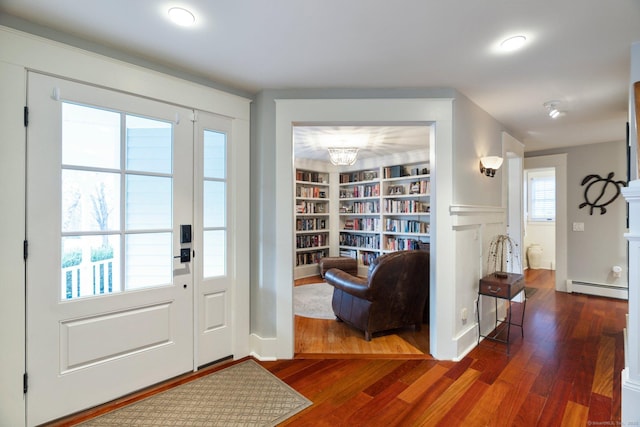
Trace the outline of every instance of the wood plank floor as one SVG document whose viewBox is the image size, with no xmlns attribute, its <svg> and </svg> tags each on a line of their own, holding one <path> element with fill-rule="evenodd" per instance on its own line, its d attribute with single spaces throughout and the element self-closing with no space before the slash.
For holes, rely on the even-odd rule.
<svg viewBox="0 0 640 427">
<path fill-rule="evenodd" d="M 293 360 L 262 363 L 268 369 L 314 402 L 313 406 L 282 424 L 308 426 L 459 426 L 562 426 L 619 425 L 621 417 L 620 386 L 620 373 L 623 368 L 623 332 L 627 301 L 555 292 L 553 272 L 546 270 L 529 270 L 526 275 L 527 286 L 538 290 L 527 302 L 524 332 L 524 339 L 515 333 L 510 355 L 506 355 L 504 344 L 483 342 L 459 362 L 439 361 L 426 358 L 370 358 L 353 355 L 320 359 L 308 358 L 301 354 Z"/>
<path fill-rule="evenodd" d="M 329 354 L 299 353 L 295 359 L 259 363 L 314 402 L 312 406 L 280 425 L 295 426 L 556 426 L 621 425 L 620 373 L 623 368 L 623 331 L 627 306 L 626 301 L 581 295 L 554 292 L 554 273 L 546 270 L 529 270 L 526 275 L 527 286 L 538 290 L 527 302 L 524 332 L 524 340 L 515 332 L 510 355 L 506 355 L 504 344 L 483 342 L 459 362 L 433 360 L 429 355 L 369 353 Z M 65 419 L 50 425 L 73 425 L 84 419 L 115 408 L 123 403 L 115 403 Z M 190 374 L 156 387 L 160 391 L 203 374 Z M 144 397 L 155 392 L 147 390 L 139 394 Z M 135 395 L 126 398 L 127 403 L 139 398 Z"/>
</svg>

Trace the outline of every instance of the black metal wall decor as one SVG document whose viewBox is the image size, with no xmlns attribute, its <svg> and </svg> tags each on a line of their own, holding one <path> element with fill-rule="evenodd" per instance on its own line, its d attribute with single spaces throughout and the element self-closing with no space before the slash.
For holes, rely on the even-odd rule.
<svg viewBox="0 0 640 427">
<path fill-rule="evenodd" d="M 626 186 L 626 182 L 621 180 L 615 181 L 612 179 L 614 176 L 614 172 L 610 172 L 606 178 L 604 178 L 596 174 L 592 174 L 585 177 L 582 181 L 581 185 L 583 186 L 587 184 L 584 191 L 584 202 L 579 205 L 580 209 L 586 206 L 590 206 L 590 215 L 593 215 L 594 208 L 599 208 L 601 216 L 607 212 L 605 207 L 614 201 L 621 193 L 620 188 Z M 608 186 L 610 189 L 608 192 Z"/>
</svg>

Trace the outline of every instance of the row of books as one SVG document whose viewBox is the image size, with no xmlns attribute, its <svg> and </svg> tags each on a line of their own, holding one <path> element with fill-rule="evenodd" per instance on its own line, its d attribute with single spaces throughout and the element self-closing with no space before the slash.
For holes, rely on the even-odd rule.
<svg viewBox="0 0 640 427">
<path fill-rule="evenodd" d="M 326 188 L 322 187 L 310 187 L 298 185 L 296 189 L 296 197 L 311 198 L 326 198 L 327 196 Z"/>
<path fill-rule="evenodd" d="M 357 251 L 352 249 L 341 249 L 339 253 L 340 256 L 343 257 L 347 257 L 354 258 L 354 260 L 357 256 Z"/>
<path fill-rule="evenodd" d="M 341 188 L 339 194 L 340 198 L 349 198 L 372 197 L 378 197 L 380 194 L 380 184 L 376 183 L 377 184 L 360 185 L 356 185 L 352 187 L 345 187 Z"/>
<path fill-rule="evenodd" d="M 374 180 L 378 178 L 378 170 L 368 170 L 366 171 L 361 171 L 346 173 L 340 173 L 339 178 L 341 183 L 360 182 L 365 181 L 369 181 Z"/>
<path fill-rule="evenodd" d="M 326 173 L 307 171 L 300 170 L 296 170 L 296 181 L 302 181 L 320 183 L 328 183 L 328 174 Z"/>
<path fill-rule="evenodd" d="M 346 230 L 370 231 L 374 232 L 380 230 L 380 218 L 349 218 L 345 219 L 343 229 Z"/>
<path fill-rule="evenodd" d="M 412 195 L 424 195 L 430 193 L 430 180 L 423 180 L 421 181 L 414 181 L 407 184 L 403 184 L 391 185 L 387 186 L 386 195 L 403 195 L 407 194 Z"/>
<path fill-rule="evenodd" d="M 370 265 L 373 260 L 377 258 L 379 254 L 376 252 L 367 252 L 361 251 L 360 254 L 360 260 L 362 264 L 367 266 Z"/>
<path fill-rule="evenodd" d="M 426 222 L 414 220 L 407 220 L 387 218 L 385 221 L 385 231 L 389 232 L 408 233 L 415 233 L 428 234 L 430 230 L 430 224 Z"/>
<path fill-rule="evenodd" d="M 410 167 L 399 165 L 394 166 L 386 167 L 383 168 L 383 178 L 387 179 L 390 178 L 397 178 L 406 176 L 425 175 L 429 175 L 429 168 L 425 166 L 421 167 Z"/>
<path fill-rule="evenodd" d="M 299 214 L 325 213 L 327 213 L 327 202 L 319 202 L 299 201 L 296 205 L 296 213 Z"/>
<path fill-rule="evenodd" d="M 359 235 L 347 233 L 340 233 L 339 240 L 340 247 L 341 246 L 359 247 L 378 250 L 380 247 L 380 239 L 379 235 Z"/>
<path fill-rule="evenodd" d="M 326 218 L 297 218 L 296 221 L 296 231 L 324 230 L 326 229 Z"/>
<path fill-rule="evenodd" d="M 317 247 L 326 246 L 328 245 L 328 236 L 327 232 L 322 234 L 306 235 L 302 235 L 296 236 L 296 248 L 301 249 Z"/>
<path fill-rule="evenodd" d="M 373 200 L 371 201 L 355 201 L 351 203 L 342 203 L 340 207 L 340 213 L 380 213 L 380 204 L 378 200 Z"/>
<path fill-rule="evenodd" d="M 406 238 L 386 237 L 385 240 L 385 249 L 393 251 L 406 250 L 415 250 L 420 249 L 420 242 L 418 240 Z"/>
<path fill-rule="evenodd" d="M 300 253 L 296 254 L 296 266 L 309 265 L 313 264 L 317 264 L 321 258 L 328 256 L 327 250 L 318 250 L 320 251 Z"/>
<path fill-rule="evenodd" d="M 430 204 L 428 203 L 415 200 L 395 200 L 389 199 L 384 201 L 384 205 L 385 213 L 426 213 L 430 212 Z"/>
</svg>

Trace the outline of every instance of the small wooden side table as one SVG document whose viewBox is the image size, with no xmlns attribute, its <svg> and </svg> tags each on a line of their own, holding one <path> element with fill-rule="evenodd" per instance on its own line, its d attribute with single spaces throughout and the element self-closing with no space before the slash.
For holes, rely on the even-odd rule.
<svg viewBox="0 0 640 427">
<path fill-rule="evenodd" d="M 520 327 L 522 336 L 524 337 L 523 327 L 526 304 L 526 295 L 524 299 L 522 313 L 522 317 L 519 324 L 512 321 L 512 313 L 511 306 L 512 300 L 525 289 L 523 275 L 514 273 L 500 273 L 501 276 L 492 273 L 480 279 L 478 297 L 476 301 L 476 309 L 479 334 L 478 345 L 482 337 L 495 341 L 507 344 L 507 354 L 509 354 L 510 348 L 510 327 L 515 326 Z M 492 335 L 482 335 L 482 330 L 480 324 L 480 317 L 479 304 L 481 296 L 493 297 L 495 302 L 495 325 L 494 332 L 501 323 L 506 323 L 507 331 L 507 335 L 506 340 L 497 338 L 497 332 Z M 508 300 L 508 308 L 507 319 L 502 321 L 498 321 L 497 306 L 498 299 Z"/>
</svg>

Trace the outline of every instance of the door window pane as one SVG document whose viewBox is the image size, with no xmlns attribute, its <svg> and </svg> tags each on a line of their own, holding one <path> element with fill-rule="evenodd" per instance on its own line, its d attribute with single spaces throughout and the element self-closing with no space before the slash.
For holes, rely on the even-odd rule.
<svg viewBox="0 0 640 427">
<path fill-rule="evenodd" d="M 226 223 L 226 207 L 225 182 L 213 181 L 204 181 L 204 227 L 224 227 Z"/>
<path fill-rule="evenodd" d="M 100 235 L 92 236 L 70 236 L 62 238 L 61 255 L 61 299 L 66 300 L 74 298 L 121 292 L 119 270 L 120 272 L 120 246 L 118 236 Z"/>
<path fill-rule="evenodd" d="M 62 232 L 68 232 L 111 231 L 120 229 L 120 189 L 119 174 L 76 170 L 62 169 Z"/>
<path fill-rule="evenodd" d="M 127 231 L 138 230 L 161 229 L 171 229 L 172 225 L 172 179 L 167 177 L 162 177 L 138 175 L 133 175 L 129 174 L 126 178 L 126 227 Z"/>
<path fill-rule="evenodd" d="M 126 153 L 127 169 L 130 171 L 137 171 L 169 174 L 172 170 L 172 125 L 166 122 L 129 115 L 126 115 Z"/>
<path fill-rule="evenodd" d="M 67 165 L 73 165 L 114 169 L 120 167 L 120 114 L 112 111 L 63 102 L 62 107 L 62 164 Z"/>
<path fill-rule="evenodd" d="M 211 178 L 224 179 L 226 176 L 226 134 L 220 132 L 205 130 L 204 133 L 204 174 L 205 178 Z"/>
<path fill-rule="evenodd" d="M 226 274 L 226 231 L 222 230 L 204 231 L 203 244 L 203 277 L 211 277 L 222 276 Z"/>
<path fill-rule="evenodd" d="M 125 280 L 127 290 L 139 289 L 147 287 L 167 285 L 172 284 L 172 269 L 173 261 L 171 249 L 172 247 L 172 232 L 162 233 L 130 234 L 126 236 L 125 251 L 125 263 L 126 267 Z"/>
</svg>

